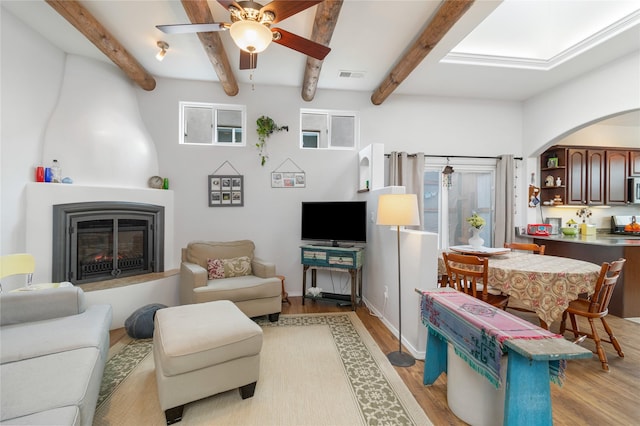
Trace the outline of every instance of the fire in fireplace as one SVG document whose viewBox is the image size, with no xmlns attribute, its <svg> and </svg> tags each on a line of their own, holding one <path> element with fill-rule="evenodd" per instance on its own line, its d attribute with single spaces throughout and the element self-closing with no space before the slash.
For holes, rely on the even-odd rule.
<svg viewBox="0 0 640 426">
<path fill-rule="evenodd" d="M 53 281 L 72 281 L 75 285 L 154 272 L 163 272 L 164 208 L 156 205 L 122 202 L 92 202 L 53 205 Z"/>
</svg>

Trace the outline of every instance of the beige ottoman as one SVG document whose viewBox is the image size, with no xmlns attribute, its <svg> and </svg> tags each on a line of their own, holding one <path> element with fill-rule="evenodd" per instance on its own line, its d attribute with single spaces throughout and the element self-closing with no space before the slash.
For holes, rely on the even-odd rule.
<svg viewBox="0 0 640 426">
<path fill-rule="evenodd" d="M 197 304 L 179 306 L 162 309 L 156 312 L 153 345 L 156 377 L 160 404 L 165 413 L 167 424 L 172 424 L 181 420 L 184 404 L 236 388 L 240 389 L 241 398 L 245 399 L 253 396 L 259 373 L 259 357 L 262 344 L 262 329 L 243 313 L 231 301 L 224 300 Z"/>
</svg>

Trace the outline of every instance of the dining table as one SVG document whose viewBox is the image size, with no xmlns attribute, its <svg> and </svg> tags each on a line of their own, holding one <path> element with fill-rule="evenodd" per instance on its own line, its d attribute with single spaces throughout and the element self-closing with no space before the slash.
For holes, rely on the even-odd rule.
<svg viewBox="0 0 640 426">
<path fill-rule="evenodd" d="M 510 300 L 515 299 L 518 306 L 534 311 L 541 321 L 542 326 L 546 328 L 556 320 L 561 319 L 563 313 L 571 301 L 576 300 L 580 294 L 592 295 L 602 266 L 590 262 L 557 256 L 541 255 L 520 251 L 513 251 L 506 249 L 490 249 L 477 252 L 454 246 L 449 249 L 455 252 L 488 257 L 488 286 L 510 296 Z M 446 276 L 446 268 L 443 258 L 439 255 L 438 264 L 438 273 Z"/>
</svg>

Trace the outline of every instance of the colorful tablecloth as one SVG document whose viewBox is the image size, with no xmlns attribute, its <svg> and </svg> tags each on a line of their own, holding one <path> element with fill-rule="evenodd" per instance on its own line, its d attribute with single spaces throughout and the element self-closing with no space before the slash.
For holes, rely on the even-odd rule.
<svg viewBox="0 0 640 426">
<path fill-rule="evenodd" d="M 592 263 L 563 257 L 534 254 L 516 251 L 503 255 L 491 256 L 489 260 L 488 281 L 489 286 L 499 290 L 517 300 L 522 306 L 535 311 L 539 318 L 549 325 L 554 321 L 561 318 L 563 311 L 567 308 L 570 301 L 577 299 L 579 294 L 585 293 L 589 294 L 593 293 L 600 270 L 600 266 Z M 446 270 L 442 257 L 439 257 L 439 273 L 446 274 Z"/>
<path fill-rule="evenodd" d="M 466 361 L 474 370 L 481 374 L 497 387 L 501 385 L 500 360 L 504 353 L 503 342 L 508 339 L 532 339 L 563 338 L 562 336 L 552 333 L 473 297 L 457 291 L 422 291 L 421 310 L 422 320 L 432 333 L 453 344 L 456 354 Z M 564 361 L 550 361 L 550 379 L 559 384 L 564 376 Z"/>
</svg>

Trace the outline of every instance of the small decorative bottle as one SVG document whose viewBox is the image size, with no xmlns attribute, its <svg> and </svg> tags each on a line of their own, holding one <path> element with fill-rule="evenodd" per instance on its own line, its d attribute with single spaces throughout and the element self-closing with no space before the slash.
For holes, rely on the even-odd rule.
<svg viewBox="0 0 640 426">
<path fill-rule="evenodd" d="M 58 160 L 54 159 L 52 164 L 51 171 L 52 176 L 51 178 L 51 182 L 56 183 L 61 183 L 62 181 L 62 175 L 60 166 Z"/>
<path fill-rule="evenodd" d="M 561 186 L 562 184 L 561 178 L 559 175 L 556 179 L 556 186 Z"/>
</svg>

